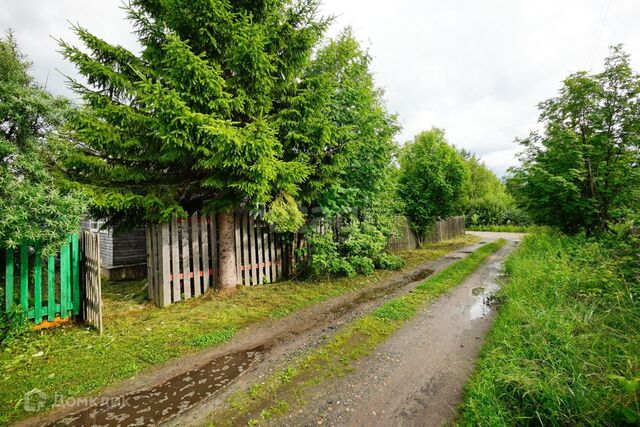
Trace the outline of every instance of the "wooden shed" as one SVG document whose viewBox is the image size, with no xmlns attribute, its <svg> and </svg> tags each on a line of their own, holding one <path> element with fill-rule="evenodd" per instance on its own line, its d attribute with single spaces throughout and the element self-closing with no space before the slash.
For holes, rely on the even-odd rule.
<svg viewBox="0 0 640 427">
<path fill-rule="evenodd" d="M 116 232 L 113 228 L 105 227 L 103 221 L 90 220 L 82 221 L 82 228 L 100 233 L 100 243 L 101 275 L 110 281 L 141 279 L 145 278 L 147 273 L 146 268 L 146 239 L 145 228 L 141 228 L 125 232 Z"/>
</svg>

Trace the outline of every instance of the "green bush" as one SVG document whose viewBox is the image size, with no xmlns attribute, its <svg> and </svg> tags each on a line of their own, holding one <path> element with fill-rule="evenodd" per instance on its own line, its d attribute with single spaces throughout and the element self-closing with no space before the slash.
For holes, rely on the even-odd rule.
<svg viewBox="0 0 640 427">
<path fill-rule="evenodd" d="M 384 252 L 387 240 L 384 234 L 377 228 L 371 224 L 353 219 L 349 225 L 342 227 L 338 236 L 329 231 L 322 234 L 315 232 L 308 234 L 307 239 L 309 250 L 308 270 L 312 276 L 333 275 L 352 277 L 358 274 L 370 275 L 376 268 L 389 269 L 398 269 L 404 266 L 404 260 L 397 256 Z"/>
</svg>

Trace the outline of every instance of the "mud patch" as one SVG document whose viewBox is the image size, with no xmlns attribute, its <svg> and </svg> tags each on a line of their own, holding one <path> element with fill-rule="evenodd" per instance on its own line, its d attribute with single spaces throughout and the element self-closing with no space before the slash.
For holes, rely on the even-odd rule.
<svg viewBox="0 0 640 427">
<path fill-rule="evenodd" d="M 407 276 L 407 282 L 414 282 L 421 281 L 432 275 L 435 271 L 431 269 L 423 269 L 415 272 Z"/>
<path fill-rule="evenodd" d="M 103 402 L 97 404 L 53 423 L 47 426 L 78 426 L 101 425 L 136 426 L 158 425 L 161 421 L 186 411 L 228 385 L 245 371 L 255 362 L 260 359 L 266 348 L 261 346 L 247 350 L 228 354 L 215 359 L 198 368 L 179 375 L 155 387 L 139 391 Z"/>
<path fill-rule="evenodd" d="M 332 315 L 339 317 L 342 316 L 351 311 L 359 306 L 369 302 L 381 299 L 394 293 L 401 288 L 411 283 L 423 280 L 433 274 L 435 270 L 429 269 L 421 269 L 410 274 L 406 275 L 395 281 L 390 283 L 386 286 L 370 289 L 363 292 L 356 298 L 339 305 L 333 308 L 329 311 Z"/>
<path fill-rule="evenodd" d="M 481 287 L 475 287 L 471 290 L 471 294 L 474 296 L 477 296 L 483 294 L 485 290 L 485 288 Z"/>
</svg>

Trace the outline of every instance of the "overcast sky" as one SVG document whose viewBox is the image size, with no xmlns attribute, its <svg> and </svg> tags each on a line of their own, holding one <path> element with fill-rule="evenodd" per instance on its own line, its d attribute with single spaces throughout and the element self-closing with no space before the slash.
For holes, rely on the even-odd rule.
<svg viewBox="0 0 640 427">
<path fill-rule="evenodd" d="M 404 142 L 420 131 L 434 126 L 445 129 L 449 142 L 478 153 L 498 175 L 502 175 L 507 167 L 516 163 L 515 154 L 520 150 L 513 142 L 515 137 L 522 137 L 537 126 L 537 102 L 555 95 L 563 78 L 578 70 L 600 70 L 609 45 L 624 43 L 636 70 L 640 67 L 640 0 L 398 0 L 394 2 L 374 0 L 324 0 L 323 13 L 337 16 L 329 35 L 335 35 L 348 24 L 371 53 L 377 84 L 385 89 L 390 110 L 398 113 L 403 129 L 397 140 Z M 69 29 L 69 23 L 79 23 L 106 40 L 135 50 L 137 45 L 118 0 L 0 0 L 0 31 L 13 28 L 23 50 L 33 63 L 32 73 L 54 93 L 71 96 L 60 73 L 75 75 L 75 69 L 64 62 L 52 37 L 74 42 L 75 38 Z"/>
</svg>

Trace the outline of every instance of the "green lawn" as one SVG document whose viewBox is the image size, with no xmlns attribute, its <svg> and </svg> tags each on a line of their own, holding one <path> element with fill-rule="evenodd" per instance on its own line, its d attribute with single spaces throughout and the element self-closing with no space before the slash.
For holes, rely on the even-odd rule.
<svg viewBox="0 0 640 427">
<path fill-rule="evenodd" d="M 425 280 L 412 292 L 387 302 L 372 312 L 353 321 L 341 329 L 327 344 L 304 355 L 295 360 L 288 366 L 274 373 L 270 377 L 246 390 L 238 392 L 230 397 L 225 406 L 211 415 L 209 421 L 213 426 L 257 425 L 275 417 L 281 416 L 304 401 L 305 394 L 310 387 L 318 387 L 329 378 L 341 376 L 350 371 L 354 361 L 368 354 L 389 337 L 408 320 L 415 316 L 419 309 L 461 282 L 482 264 L 486 258 L 503 246 L 506 242 L 502 239 L 483 246 L 475 251 L 468 257 L 456 262 Z"/>
<path fill-rule="evenodd" d="M 92 330 L 81 325 L 70 325 L 36 333 L 30 333 L 0 350 L 0 424 L 5 424 L 29 416 L 23 411 L 22 399 L 25 393 L 35 388 L 43 390 L 50 396 L 58 395 L 69 397 L 95 393 L 105 386 L 133 376 L 145 369 L 183 355 L 229 340 L 237 330 L 251 324 L 269 319 L 282 317 L 308 306 L 341 294 L 368 286 L 396 272 L 376 271 L 372 276 L 307 282 L 289 282 L 253 287 L 241 287 L 234 293 L 226 296 L 212 291 L 201 297 L 159 309 L 147 302 L 140 282 L 103 285 L 104 313 L 104 333 L 101 337 Z M 479 239 L 471 236 L 458 239 L 429 245 L 423 249 L 399 254 L 407 260 L 407 268 L 436 258 Z"/>
<path fill-rule="evenodd" d="M 552 232 L 543 232 L 527 236 L 521 246 L 506 262 L 508 281 L 498 296 L 502 303 L 496 320 L 483 349 L 474 374 L 468 384 L 458 424 L 467 426 L 486 425 L 638 425 L 640 421 L 640 274 L 640 244 L 629 236 L 588 239 L 582 236 L 568 237 Z"/>
</svg>

